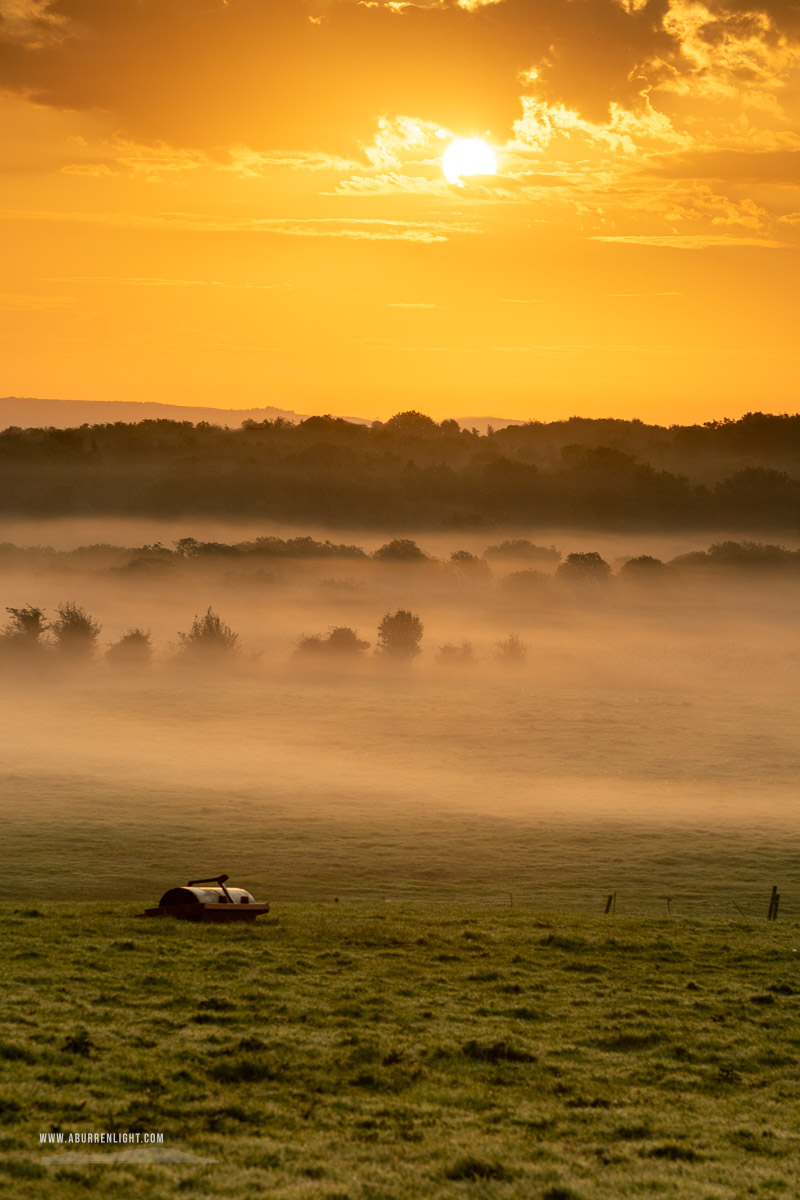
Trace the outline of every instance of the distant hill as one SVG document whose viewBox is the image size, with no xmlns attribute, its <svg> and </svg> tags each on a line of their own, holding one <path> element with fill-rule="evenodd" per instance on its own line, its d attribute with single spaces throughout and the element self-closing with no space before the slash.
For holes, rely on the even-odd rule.
<svg viewBox="0 0 800 1200">
<path fill-rule="evenodd" d="M 87 423 L 98 424 L 119 422 L 134 423 L 148 419 L 160 419 L 197 422 L 204 421 L 213 424 L 237 427 L 246 419 L 258 421 L 273 420 L 279 417 L 295 422 L 303 420 L 306 415 L 274 407 L 242 409 L 229 409 L 194 406 L 183 406 L 152 402 L 87 401 L 22 397 L 1 397 L 0 402 L 0 429 L 11 426 L 71 428 Z M 370 423 L 357 418 L 347 418 L 358 423 Z"/>
<path fill-rule="evenodd" d="M 471 416 L 454 418 L 462 428 L 470 430 L 476 428 L 482 434 L 486 434 L 490 426 L 495 430 L 512 426 L 526 425 L 527 420 L 513 419 L 500 417 L 486 416 L 477 417 Z"/>
<path fill-rule="evenodd" d="M 148 419 L 158 419 L 199 422 L 238 428 L 244 420 L 263 421 L 281 418 L 297 423 L 310 415 L 270 406 L 258 408 L 234 409 L 175 405 L 153 402 L 89 401 L 20 397 L 0 397 L 0 430 L 16 425 L 23 428 L 40 427 L 70 428 L 88 424 L 101 424 L 118 422 L 133 423 Z M 496 429 L 524 423 L 518 420 L 490 417 L 455 417 L 460 426 L 466 429 L 476 428 L 484 435 L 489 425 Z M 345 417 L 347 421 L 357 424 L 371 424 L 371 418 Z"/>
</svg>

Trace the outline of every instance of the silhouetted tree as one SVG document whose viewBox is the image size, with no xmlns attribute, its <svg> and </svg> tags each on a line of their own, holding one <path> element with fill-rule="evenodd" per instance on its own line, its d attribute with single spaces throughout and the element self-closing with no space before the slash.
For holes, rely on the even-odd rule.
<svg viewBox="0 0 800 1200">
<path fill-rule="evenodd" d="M 516 666 L 524 664 L 527 659 L 528 646 L 517 633 L 511 633 L 504 639 L 497 640 L 495 648 L 495 657 L 497 661 L 506 666 Z"/>
<path fill-rule="evenodd" d="M 640 555 L 626 561 L 620 568 L 618 574 L 623 577 L 641 578 L 658 576 L 669 570 L 666 564 L 660 559 L 647 555 Z"/>
<path fill-rule="evenodd" d="M 465 550 L 458 550 L 450 554 L 450 563 L 457 571 L 462 578 L 476 580 L 489 580 L 491 573 L 488 562 Z"/>
<path fill-rule="evenodd" d="M 237 649 L 238 635 L 209 607 L 203 617 L 196 616 L 188 633 L 179 632 L 178 636 L 181 652 L 183 656 L 199 661 L 225 660 L 231 657 Z"/>
<path fill-rule="evenodd" d="M 484 557 L 488 560 L 523 560 L 558 563 L 561 559 L 561 553 L 554 546 L 546 547 L 535 544 L 526 538 L 506 540 L 496 545 L 488 546 L 484 552 Z"/>
<path fill-rule="evenodd" d="M 782 568 L 795 565 L 797 559 L 795 554 L 782 546 L 748 541 L 738 542 L 727 541 L 713 544 L 708 549 L 708 559 L 712 564 L 739 568 Z"/>
<path fill-rule="evenodd" d="M 97 645 L 97 640 L 102 628 L 83 608 L 72 602 L 66 602 L 57 607 L 58 618 L 51 627 L 56 649 L 59 653 L 74 660 L 88 660 L 94 655 Z"/>
<path fill-rule="evenodd" d="M 378 637 L 377 652 L 399 659 L 413 657 L 420 653 L 420 644 L 424 628 L 419 616 L 407 610 L 398 609 L 395 613 L 386 612 L 378 627 Z"/>
<path fill-rule="evenodd" d="M 33 606 L 27 606 L 23 608 L 6 607 L 6 612 L 11 616 L 3 632 L 4 638 L 14 642 L 16 646 L 25 651 L 36 652 L 40 647 L 40 637 L 48 629 L 43 610 Z"/>
<path fill-rule="evenodd" d="M 611 569 L 608 563 L 596 552 L 572 553 L 557 567 L 556 575 L 570 584 L 580 587 L 588 586 L 593 587 L 604 583 L 611 577 Z"/>
<path fill-rule="evenodd" d="M 381 561 L 393 561 L 407 563 L 429 561 L 426 555 L 412 539 L 393 539 L 375 551 L 373 557 Z"/>
<path fill-rule="evenodd" d="M 108 648 L 105 655 L 107 662 L 115 668 L 119 667 L 123 669 L 143 669 L 150 665 L 152 658 L 152 645 L 149 631 L 145 631 L 138 627 L 124 633 L 122 637 Z"/>
</svg>

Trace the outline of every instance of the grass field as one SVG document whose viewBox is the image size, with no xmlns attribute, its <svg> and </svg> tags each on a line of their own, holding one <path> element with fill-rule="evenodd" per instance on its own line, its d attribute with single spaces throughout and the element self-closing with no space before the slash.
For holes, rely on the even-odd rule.
<svg viewBox="0 0 800 1200">
<path fill-rule="evenodd" d="M 800 835 L 797 824 L 797 648 L 795 609 L 770 592 L 757 612 L 732 592 L 729 604 L 640 614 L 585 611 L 474 616 L 427 601 L 428 648 L 406 672 L 369 658 L 347 670 L 304 672 L 290 656 L 293 636 L 328 627 L 328 607 L 298 593 L 271 607 L 244 597 L 229 616 L 248 638 L 269 627 L 263 659 L 244 656 L 231 672 L 184 675 L 160 661 L 140 678 L 120 679 L 100 661 L 92 669 L 6 677 L 0 699 L 3 979 L 0 1013 L 0 1194 L 10 1200 L 188 1197 L 192 1200 L 595 1200 L 658 1196 L 673 1200 L 790 1200 L 800 1194 L 797 1060 L 800 1055 Z M 222 871 L 272 905 L 270 917 L 241 930 L 134 919 L 169 887 Z M 150 610 L 125 585 L 104 621 L 148 620 L 162 640 L 209 599 L 155 596 Z M 40 1134 L 163 1133 L 159 1146 L 39 1143 Z M 507 672 L 491 660 L 492 639 L 517 626 L 531 645 L 528 664 Z M 445 671 L 433 656 L 442 640 L 474 635 L 480 655 L 467 671 Z M 53 600 L 72 594 L 111 604 L 107 580 L 53 581 Z M 367 629 L 366 600 L 329 617 Z M 765 921 L 771 886 L 781 888 L 780 919 Z M 401 597 L 376 597 L 370 623 Z M 41 597 L 33 578 L 12 604 Z M 609 892 L 619 894 L 615 917 L 602 915 Z"/>
<path fill-rule="evenodd" d="M 800 1193 L 798 922 L 563 916 L 534 909 L 342 902 L 280 905 L 250 928 L 200 927 L 174 921 L 136 920 L 137 903 L 3 905 L 4 981 L 0 1032 L 3 1195 L 12 1200 L 33 1197 L 269 1197 L 273 1200 L 418 1200 L 422 1197 L 595 1200 L 648 1195 L 693 1200 L 787 1199 Z M 150 1162 L 80 1163 L 73 1154 L 122 1154 L 130 1147 L 40 1146 L 39 1132 L 163 1132 L 163 1146 L 135 1150 Z"/>
</svg>

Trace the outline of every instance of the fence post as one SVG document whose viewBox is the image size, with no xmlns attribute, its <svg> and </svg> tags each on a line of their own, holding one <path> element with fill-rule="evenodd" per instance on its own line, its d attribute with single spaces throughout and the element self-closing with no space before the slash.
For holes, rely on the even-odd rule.
<svg viewBox="0 0 800 1200">
<path fill-rule="evenodd" d="M 767 920 L 772 921 L 777 919 L 778 902 L 779 900 L 777 885 L 773 886 L 768 911 Z"/>
</svg>

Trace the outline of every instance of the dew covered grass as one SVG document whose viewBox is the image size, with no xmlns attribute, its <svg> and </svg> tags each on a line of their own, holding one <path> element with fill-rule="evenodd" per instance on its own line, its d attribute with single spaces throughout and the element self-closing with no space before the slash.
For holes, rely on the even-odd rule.
<svg viewBox="0 0 800 1200">
<path fill-rule="evenodd" d="M 563 915 L 527 907 L 500 909 L 445 903 L 274 904 L 272 914 L 247 927 L 207 927 L 169 920 L 136 920 L 134 903 L 3 905 L 4 997 L 0 1019 L 1 1183 L 10 1200 L 39 1196 L 258 1197 L 284 1200 L 416 1200 L 420 1197 L 479 1197 L 483 1200 L 611 1200 L 624 1195 L 691 1198 L 792 1197 L 800 1192 L 797 1064 L 800 1053 L 800 926 L 794 922 Z M 163 1132 L 164 1140 L 147 1162 L 77 1162 L 75 1153 L 115 1154 L 129 1147 L 40 1146 L 39 1132 L 104 1132 Z"/>
</svg>

